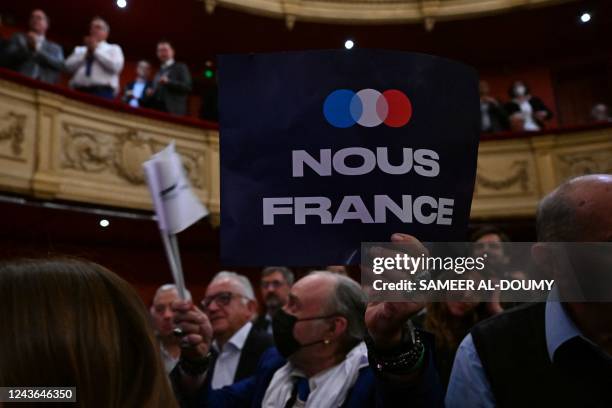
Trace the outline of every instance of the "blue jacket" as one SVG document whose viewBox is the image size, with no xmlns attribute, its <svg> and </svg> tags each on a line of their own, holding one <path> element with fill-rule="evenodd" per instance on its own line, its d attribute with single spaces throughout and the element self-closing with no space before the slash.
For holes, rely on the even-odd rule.
<svg viewBox="0 0 612 408">
<path fill-rule="evenodd" d="M 443 407 L 443 391 L 433 362 L 432 343 L 426 342 L 427 354 L 421 377 L 415 382 L 410 384 L 397 384 L 376 374 L 369 366 L 361 369 L 359 375 L 342 408 L 383 407 Z M 255 375 L 237 383 L 218 390 L 212 390 L 206 386 L 199 398 L 200 407 L 228 408 L 249 407 L 260 407 L 267 389 L 275 372 L 286 364 L 286 360 L 281 356 L 276 348 L 272 347 L 263 354 L 259 362 Z"/>
</svg>

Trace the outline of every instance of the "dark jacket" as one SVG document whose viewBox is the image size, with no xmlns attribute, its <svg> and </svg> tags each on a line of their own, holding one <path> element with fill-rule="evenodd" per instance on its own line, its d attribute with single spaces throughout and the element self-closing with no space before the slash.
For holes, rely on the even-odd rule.
<svg viewBox="0 0 612 408">
<path fill-rule="evenodd" d="M 535 113 L 539 111 L 543 111 L 547 113 L 546 120 L 550 120 L 553 116 L 552 112 L 543 102 L 540 98 L 534 96 L 530 96 L 528 101 L 532 108 L 533 114 L 534 114 L 533 118 L 540 128 L 544 128 L 546 124 L 542 122 L 535 117 Z M 521 111 L 519 104 L 514 101 L 508 101 L 504 106 L 505 111 L 506 111 L 509 117 L 516 113 Z"/>
<path fill-rule="evenodd" d="M 155 76 L 153 82 L 153 94 L 143 100 L 143 105 L 147 107 L 179 115 L 185 115 L 187 112 L 187 103 L 188 95 L 192 88 L 192 80 L 189 70 L 185 64 L 176 62 L 168 67 L 160 69 Z M 165 74 L 170 81 L 165 84 L 160 84 L 159 81 Z"/>
<path fill-rule="evenodd" d="M 49 83 L 57 83 L 63 68 L 64 58 L 62 47 L 57 44 L 46 39 L 42 43 L 39 51 L 32 51 L 28 46 L 26 34 L 20 33 L 15 33 L 5 45 L 2 55 L 2 64 L 8 68 L 16 71 L 26 76 Z"/>
<path fill-rule="evenodd" d="M 268 320 L 266 319 L 267 315 L 265 312 L 261 314 L 253 321 L 253 327 L 260 331 L 265 332 L 267 332 L 269 327 L 272 323 Z"/>
<path fill-rule="evenodd" d="M 433 362 L 430 342 L 426 347 L 427 354 L 422 374 L 416 382 L 408 384 L 399 384 L 375 374 L 369 366 L 362 368 L 342 407 L 347 408 L 378 407 L 441 407 L 443 394 Z M 246 407 L 261 407 L 264 396 L 275 372 L 286 364 L 286 360 L 281 356 L 276 348 L 270 348 L 263 355 L 256 370 L 254 375 L 236 384 L 213 391 L 209 389 L 200 398 L 199 407 L 231 408 Z"/>
<path fill-rule="evenodd" d="M 143 106 L 142 101 L 146 98 L 146 94 L 147 90 L 151 88 L 153 86 L 153 82 L 151 81 L 147 81 L 143 90 L 142 96 L 140 98 L 136 98 L 128 95 L 128 92 L 133 91 L 134 85 L 137 81 L 131 81 L 125 86 L 122 97 L 122 101 L 129 104 L 132 99 L 136 99 L 138 100 L 139 106 Z"/>
<path fill-rule="evenodd" d="M 479 323 L 472 331 L 473 341 L 490 384 L 497 406 L 502 407 L 612 407 L 612 362 L 607 361 L 587 344 L 587 340 L 577 337 L 560 346 L 554 354 L 554 363 L 550 360 L 547 347 L 545 321 L 545 303 L 536 303 L 515 308 Z"/>
<path fill-rule="evenodd" d="M 270 335 L 264 331 L 258 330 L 254 325 L 249 332 L 249 333 L 244 344 L 234 378 L 234 382 L 240 381 L 254 374 L 261 357 L 267 349 L 273 346 L 273 341 Z M 211 367 L 213 367 L 210 371 L 207 380 L 211 382 L 214 371 L 214 365 L 215 356 L 213 356 L 213 360 L 211 362 Z"/>
<path fill-rule="evenodd" d="M 258 364 L 264 352 L 273 346 L 273 341 L 270 335 L 264 331 L 258 330 L 254 325 L 249 332 L 242 349 L 239 361 L 234 378 L 234 383 L 255 375 Z M 196 405 L 194 400 L 181 391 L 180 382 L 180 374 L 177 366 L 170 374 L 170 376 L 174 390 L 181 407 L 188 407 Z M 212 350 L 212 357 L 209 363 L 209 368 L 206 379 L 202 386 L 203 391 L 211 388 L 211 384 L 215 368 L 215 362 L 218 354 Z"/>
</svg>

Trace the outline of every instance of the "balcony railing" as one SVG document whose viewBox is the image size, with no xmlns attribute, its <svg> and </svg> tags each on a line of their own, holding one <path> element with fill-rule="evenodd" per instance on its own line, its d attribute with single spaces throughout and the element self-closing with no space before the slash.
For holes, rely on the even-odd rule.
<svg viewBox="0 0 612 408">
<path fill-rule="evenodd" d="M 213 224 L 218 224 L 220 208 L 219 147 L 219 132 L 216 124 L 128 106 L 34 81 L 9 71 L 0 70 L 0 190 L 47 199 L 66 200 L 135 209 L 151 209 L 151 200 L 145 185 L 141 166 L 143 161 L 173 140 L 182 156 L 190 179 L 197 194 L 211 211 Z M 550 130 L 534 133 L 484 135 L 480 145 L 477 177 L 471 218 L 532 216 L 540 198 L 569 176 L 590 173 L 612 173 L 612 123 Z"/>
</svg>

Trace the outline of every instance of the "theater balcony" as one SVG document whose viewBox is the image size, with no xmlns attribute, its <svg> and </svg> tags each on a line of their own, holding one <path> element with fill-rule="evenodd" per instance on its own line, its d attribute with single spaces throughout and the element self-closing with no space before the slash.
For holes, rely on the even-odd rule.
<svg viewBox="0 0 612 408">
<path fill-rule="evenodd" d="M 219 221 L 219 138 L 216 124 L 186 117 L 177 117 L 149 110 L 135 109 L 123 104 L 77 93 L 66 88 L 47 85 L 5 70 L 0 70 L 0 190 L 47 200 L 64 200 L 105 206 L 147 210 L 151 209 L 151 199 L 145 184 L 142 162 L 174 140 L 182 157 L 189 178 L 196 193 L 211 212 L 211 221 L 217 225 Z"/>
<path fill-rule="evenodd" d="M 12 72 L 1 70 L 0 75 L 0 190 L 47 200 L 62 200 L 131 209 L 151 210 L 151 202 L 142 171 L 142 162 L 174 139 L 194 189 L 211 212 L 211 223 L 218 226 L 220 213 L 219 186 L 219 132 L 215 123 L 184 117 L 177 117 L 153 111 L 138 109 L 30 80 Z M 557 128 L 535 133 L 506 133 L 483 136 L 480 144 L 477 175 L 472 212 L 472 220 L 533 217 L 538 200 L 566 178 L 580 174 L 612 172 L 612 124 Z"/>
</svg>

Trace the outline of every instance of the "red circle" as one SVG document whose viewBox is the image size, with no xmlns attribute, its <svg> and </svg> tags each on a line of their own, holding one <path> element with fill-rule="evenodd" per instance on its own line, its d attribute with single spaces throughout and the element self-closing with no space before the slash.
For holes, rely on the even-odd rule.
<svg viewBox="0 0 612 408">
<path fill-rule="evenodd" d="M 384 122 L 387 126 L 394 127 L 401 127 L 407 124 L 411 118 L 412 114 L 412 106 L 410 101 L 404 93 L 395 89 L 387 90 L 382 94 L 387 101 L 388 107 L 388 113 Z"/>
</svg>

